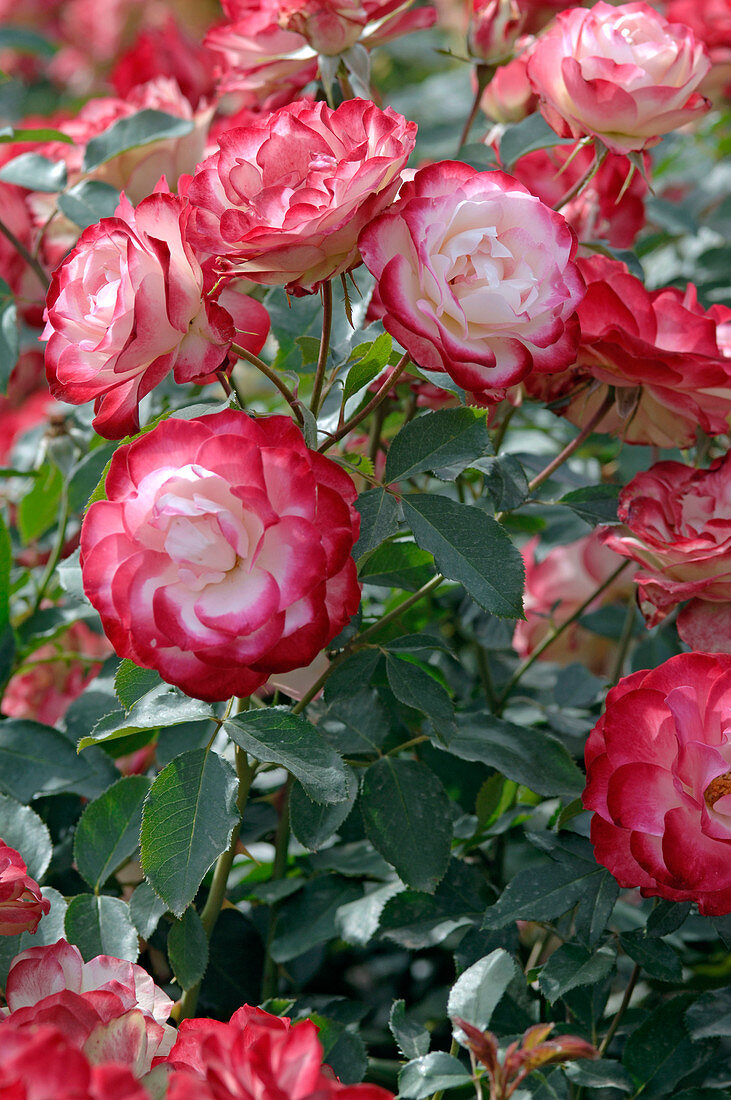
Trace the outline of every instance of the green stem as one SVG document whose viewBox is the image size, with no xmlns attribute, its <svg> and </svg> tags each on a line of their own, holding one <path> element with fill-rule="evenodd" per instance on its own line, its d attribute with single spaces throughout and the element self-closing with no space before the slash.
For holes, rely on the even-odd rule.
<svg viewBox="0 0 731 1100">
<path fill-rule="evenodd" d="M 58 528 L 55 542 L 50 556 L 40 582 L 31 614 L 35 614 L 39 609 L 44 597 L 46 589 L 52 578 L 62 554 L 66 538 L 66 532 L 69 516 L 69 499 L 67 483 L 64 481 L 61 497 L 61 507 L 58 522 Z"/>
<path fill-rule="evenodd" d="M 438 588 L 446 578 L 442 574 L 438 574 L 395 608 L 369 627 L 353 638 L 348 644 L 347 649 L 351 650 L 359 647 L 382 628 L 398 618 L 427 595 Z"/>
<path fill-rule="evenodd" d="M 451 1043 L 449 1053 L 452 1057 L 456 1057 L 459 1051 L 459 1045 L 456 1039 L 453 1036 Z M 442 1100 L 445 1089 L 438 1090 L 432 1095 L 431 1100 Z"/>
<path fill-rule="evenodd" d="M 556 205 L 555 209 L 559 211 L 573 199 L 590 183 L 597 173 L 607 156 L 609 151 L 606 147 L 600 146 L 595 146 L 595 156 L 593 161 L 586 173 L 571 187 Z"/>
<path fill-rule="evenodd" d="M 316 417 L 320 409 L 323 385 L 328 357 L 332 322 L 333 306 L 332 282 L 328 279 L 322 286 L 323 315 L 321 340 L 310 406 L 311 410 Z"/>
<path fill-rule="evenodd" d="M 256 355 L 236 344 L 232 344 L 232 351 L 255 367 L 271 381 L 288 403 L 300 424 L 304 424 L 304 419 L 296 397 L 286 384 L 272 368 Z"/>
<path fill-rule="evenodd" d="M 472 126 L 479 110 L 481 98 L 485 88 L 496 72 L 496 65 L 477 64 L 475 68 L 475 73 L 477 81 L 477 87 L 469 115 L 467 119 L 461 134 L 457 151 L 463 147 L 466 143 Z"/>
<path fill-rule="evenodd" d="M 612 584 L 625 568 L 630 564 L 626 559 L 612 573 L 563 623 L 553 629 L 525 660 L 521 663 L 498 696 L 496 702 L 495 714 L 499 714 L 502 710 L 506 701 L 513 689 L 525 673 L 562 634 L 571 625 L 580 617 L 601 593 Z"/>
<path fill-rule="evenodd" d="M 629 1004 L 640 973 L 641 968 L 639 964 L 635 964 L 632 971 L 630 978 L 621 1003 L 599 1048 L 599 1055 L 603 1056 L 616 1032 Z"/>
<path fill-rule="evenodd" d="M 404 353 L 393 371 L 366 406 L 353 416 L 334 432 L 330 436 L 318 449 L 320 453 L 325 453 L 328 449 L 345 436 L 356 426 L 369 416 L 387 397 L 396 384 L 410 362 L 409 353 Z"/>
<path fill-rule="evenodd" d="M 256 772 L 257 761 L 253 760 L 249 763 L 246 753 L 236 745 L 235 750 L 236 768 L 239 781 L 237 804 L 240 819 L 234 828 L 228 848 L 217 859 L 208 896 L 200 915 L 202 924 L 209 941 L 225 900 L 226 886 L 236 852 L 243 815 L 247 801 L 252 781 Z M 177 1007 L 176 1021 L 193 1017 L 197 1004 L 201 982 L 185 990 Z"/>
<path fill-rule="evenodd" d="M 291 774 L 286 781 L 280 815 L 275 836 L 275 852 L 271 879 L 272 883 L 282 879 L 286 870 L 289 836 L 289 800 L 292 783 Z M 271 906 L 266 946 L 261 998 L 264 1001 L 276 995 L 278 974 L 277 965 L 270 953 L 276 931 L 278 905 L 275 901 Z"/>
<path fill-rule="evenodd" d="M 517 410 L 517 406 L 509 404 L 504 416 L 500 424 L 496 430 L 493 439 L 493 446 L 496 454 L 498 454 L 511 420 Z"/>
</svg>

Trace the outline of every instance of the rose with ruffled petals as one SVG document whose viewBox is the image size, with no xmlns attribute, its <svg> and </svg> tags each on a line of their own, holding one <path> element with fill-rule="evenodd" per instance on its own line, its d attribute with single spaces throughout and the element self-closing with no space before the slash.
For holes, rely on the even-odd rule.
<svg viewBox="0 0 731 1100">
<path fill-rule="evenodd" d="M 355 99 L 333 110 L 324 103 L 301 100 L 278 110 L 260 122 L 220 135 L 220 151 L 201 163 L 185 190 L 195 207 L 190 226 L 190 241 L 202 252 L 226 258 L 227 267 L 256 282 L 283 286 L 298 293 L 314 291 L 321 282 L 349 270 L 361 262 L 356 241 L 361 228 L 390 204 L 401 182 L 401 172 L 415 144 L 416 126 L 388 107 L 382 111 L 369 101 Z"/>
<path fill-rule="evenodd" d="M 493 122 L 504 124 L 517 123 L 536 111 L 538 104 L 538 99 L 527 77 L 527 66 L 531 51 L 536 40 L 531 36 L 526 36 L 516 41 L 516 55 L 506 64 L 500 66 L 483 91 L 480 101 L 480 108 Z"/>
<path fill-rule="evenodd" d="M 624 678 L 608 693 L 605 712 L 590 734 L 586 748 L 587 785 L 583 798 L 584 806 L 593 811 L 591 838 L 597 860 L 609 869 L 622 887 L 639 887 L 644 897 L 658 896 L 673 901 L 696 901 L 702 914 L 717 915 L 731 912 L 731 656 L 692 653 L 675 656 L 652 671 L 642 670 Z"/>
<path fill-rule="evenodd" d="M 402 189 L 397 203 L 363 230 L 358 243 L 365 263 L 377 279 L 384 326 L 410 354 L 417 366 L 447 374 L 467 391 L 499 401 L 507 387 L 517 383 L 532 371 L 558 371 L 573 361 L 579 337 L 575 312 L 585 289 L 574 259 L 576 240 L 563 217 L 550 209 L 513 178 L 500 172 L 480 172 L 462 163 L 447 161 L 425 166 Z"/>
<path fill-rule="evenodd" d="M 42 896 L 39 885 L 27 873 L 26 864 L 18 852 L 0 839 L 0 936 L 15 935 L 25 931 L 35 933 L 41 918 L 50 911 L 50 901 Z"/>
<path fill-rule="evenodd" d="M 620 493 L 618 516 L 624 526 L 607 530 L 602 537 L 606 546 L 640 564 L 642 568 L 636 575 L 641 606 L 649 626 L 657 625 L 678 602 L 691 601 L 678 617 L 678 631 L 685 642 L 697 649 L 731 652 L 729 613 L 731 609 L 731 453 L 706 470 L 689 467 L 677 462 L 662 462 L 637 475 Z"/>
<path fill-rule="evenodd" d="M 547 121 L 561 137 L 583 137 L 591 134 L 614 153 L 638 151 L 657 143 L 662 135 L 690 122 L 707 111 L 711 104 L 696 91 L 711 65 L 705 48 L 686 25 L 669 23 L 650 6 L 642 2 L 613 6 L 600 0 L 591 9 L 575 8 L 557 15 L 555 23 L 538 39 L 528 65 L 528 78 L 541 100 L 540 109 Z"/>
<path fill-rule="evenodd" d="M 133 443 L 116 450 L 106 481 L 107 500 L 92 503 L 82 525 L 81 553 L 84 588 L 118 654 L 153 669 L 194 697 L 210 700 L 249 695 L 273 674 L 306 666 L 336 636 L 358 609 L 360 592 L 351 551 L 360 530 L 353 482 L 335 463 L 307 449 L 301 433 L 289 418 L 281 416 L 252 420 L 244 412 L 227 411 L 187 421 L 168 419 Z"/>
<path fill-rule="evenodd" d="M 553 411 L 580 427 L 586 424 L 604 402 L 609 388 L 613 387 L 615 402 L 600 422 L 599 430 L 619 435 L 625 442 L 670 448 L 690 446 L 695 440 L 698 427 L 711 436 L 727 432 L 731 410 L 731 309 L 718 303 L 704 310 L 691 283 L 685 291 L 672 287 L 651 291 L 620 262 L 598 254 L 578 261 L 588 292 L 577 310 L 582 335 L 574 368 L 549 376 L 534 373 L 524 383 L 529 396 L 551 403 Z"/>
<path fill-rule="evenodd" d="M 185 237 L 190 208 L 186 199 L 158 192 L 143 200 L 135 210 L 123 196 L 114 218 L 105 218 L 84 231 L 76 247 L 54 273 L 46 305 L 46 372 L 53 397 L 78 405 L 95 400 L 95 430 L 110 439 L 139 431 L 139 402 L 172 370 L 178 383 L 202 380 L 224 364 L 238 327 L 249 330 L 238 339 L 251 351 L 260 351 L 268 330 L 268 316 L 262 305 L 240 295 L 230 295 L 237 309 L 236 324 L 227 309 L 204 294 L 204 273 Z"/>
</svg>

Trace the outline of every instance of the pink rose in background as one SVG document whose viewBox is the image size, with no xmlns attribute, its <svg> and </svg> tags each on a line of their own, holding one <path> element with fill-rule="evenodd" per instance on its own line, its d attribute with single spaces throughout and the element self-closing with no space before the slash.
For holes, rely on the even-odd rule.
<svg viewBox="0 0 731 1100">
<path fill-rule="evenodd" d="M 695 440 L 698 426 L 709 435 L 725 434 L 731 409 L 731 348 L 728 343 L 731 308 L 716 304 L 706 311 L 699 303 L 692 283 L 683 291 L 673 286 L 650 292 L 621 262 L 598 254 L 578 261 L 587 286 L 586 296 L 577 310 L 582 334 L 575 367 L 554 376 L 530 375 L 525 384 L 528 395 L 551 404 L 555 412 L 582 427 L 604 402 L 608 385 L 615 388 L 615 404 L 603 418 L 598 430 L 619 435 L 625 442 L 670 448 L 690 446 Z"/>
<path fill-rule="evenodd" d="M 5 397 L 0 394 L 0 465 L 7 466 L 12 465 L 10 460 L 15 442 L 31 429 L 45 422 L 58 406 L 49 393 L 45 377 L 43 354 L 34 349 L 22 353 L 9 378 Z"/>
<path fill-rule="evenodd" d="M 115 1062 L 128 1067 L 138 1079 L 148 1073 L 155 1058 L 165 1057 L 175 1041 L 175 1030 L 166 1023 L 173 1003 L 141 966 L 102 954 L 85 963 L 78 948 L 60 939 L 55 945 L 29 948 L 16 956 L 10 967 L 5 990 L 9 1022 L 16 1027 L 34 1029 L 44 1023 L 58 1028 L 69 1042 L 95 1063 Z"/>
<path fill-rule="evenodd" d="M 712 65 L 711 70 L 700 86 L 700 91 L 712 98 L 719 96 L 731 97 L 731 0 L 668 0 L 665 7 L 665 15 L 669 22 L 684 24 L 691 28 L 697 38 L 706 45 Z"/>
<path fill-rule="evenodd" d="M 472 0 L 472 11 L 468 33 L 468 48 L 471 56 L 487 64 L 497 64 L 510 58 L 517 40 L 524 32 L 527 19 L 527 12 L 519 0 Z"/>
<path fill-rule="evenodd" d="M 172 1071 L 167 1095 L 169 1100 L 250 1100 L 260 1097 L 286 1097 L 290 1100 L 392 1100 L 392 1094 L 377 1086 L 368 1084 L 342 1085 L 322 1063 L 323 1052 L 314 1023 L 308 1019 L 292 1024 L 288 1018 L 275 1017 L 262 1010 L 245 1005 L 233 1014 L 229 1024 L 203 1018 L 182 1021 L 179 1029 L 177 1041 L 167 1060 Z"/>
<path fill-rule="evenodd" d="M 50 911 L 50 901 L 42 896 L 39 885 L 27 873 L 27 867 L 19 852 L 0 839 L 0 936 L 15 935 L 25 931 L 34 934 L 42 917 Z"/>
<path fill-rule="evenodd" d="M 524 620 L 516 623 L 512 644 L 521 658 L 528 657 L 555 627 L 562 625 L 622 563 L 617 556 L 604 546 L 598 530 L 565 545 L 554 547 L 540 561 L 535 557 L 539 544 L 538 538 L 531 539 L 522 549 L 525 566 Z M 545 659 L 563 665 L 580 660 L 595 674 L 602 675 L 609 671 L 616 646 L 612 640 L 600 637 L 575 622 L 546 650 Z M 588 606 L 587 613 L 610 603 L 627 600 L 634 589 L 630 570 L 623 573 Z"/>
<path fill-rule="evenodd" d="M 365 228 L 358 241 L 365 264 L 378 280 L 378 291 L 385 313 L 382 324 L 411 355 L 417 366 L 448 374 L 467 391 L 494 401 L 503 398 L 505 388 L 522 380 L 531 371 L 558 371 L 573 361 L 579 334 L 575 311 L 585 291 L 574 257 L 577 241 L 563 218 L 544 205 L 520 183 L 501 172 L 480 172 L 462 163 L 446 161 L 424 167 L 402 189 L 397 203 Z"/>
<path fill-rule="evenodd" d="M 644 149 L 656 143 L 663 134 L 687 124 L 707 111 L 711 105 L 696 91 L 711 66 L 704 46 L 687 26 L 670 23 L 644 2 L 613 6 L 600 0 L 590 9 L 576 8 L 557 14 L 555 23 L 538 39 L 528 65 L 528 78 L 541 99 L 540 108 L 547 121 L 561 137 L 582 137 L 589 135 L 599 139 L 610 151 L 621 154 Z"/>
<path fill-rule="evenodd" d="M 583 798 L 585 808 L 592 810 L 591 837 L 597 861 L 609 869 L 622 887 L 640 887 L 643 896 L 698 903 L 701 914 L 718 915 L 731 912 L 731 741 L 728 716 L 731 711 L 731 657 L 692 653 L 676 655 L 652 671 L 642 670 L 624 678 L 608 693 L 605 712 L 590 734 L 586 748 L 587 785 Z"/>
<path fill-rule="evenodd" d="M 214 70 L 216 60 L 215 55 L 191 36 L 179 24 L 174 14 L 169 12 L 163 23 L 157 26 L 144 28 L 137 36 L 132 46 L 119 58 L 110 76 L 110 80 L 120 98 L 126 99 L 136 86 L 145 84 L 160 76 L 172 77 L 192 107 L 196 108 L 204 101 L 214 100 L 216 86 Z"/>
<path fill-rule="evenodd" d="M 518 123 L 538 109 L 538 99 L 527 77 L 527 66 L 531 50 L 536 40 L 531 37 L 526 37 L 516 42 L 516 56 L 506 64 L 500 67 L 483 91 L 480 102 L 480 108 L 492 121 L 502 124 Z"/>
<path fill-rule="evenodd" d="M 2 1020 L 0 1024 L 0 1095 L 8 1100 L 108 1100 L 149 1100 L 150 1095 L 125 1066 L 107 1063 L 95 1066 L 56 1027 L 40 1025 L 32 1028 L 18 1027 L 10 1020 Z"/>
<path fill-rule="evenodd" d="M 65 714 L 70 705 L 99 673 L 102 661 L 113 652 L 106 637 L 94 632 L 84 623 L 80 621 L 75 623 L 58 638 L 34 651 L 28 659 L 29 668 L 20 667 L 7 684 L 2 700 L 2 713 L 10 717 L 31 719 L 50 726 L 55 725 Z"/>
<path fill-rule="evenodd" d="M 645 197 L 649 187 L 638 170 L 633 172 L 628 157 L 609 154 L 590 183 L 560 211 L 582 241 L 605 238 L 613 248 L 630 249 L 645 223 Z M 577 151 L 572 147 L 560 146 L 549 149 L 535 150 L 519 158 L 512 167 L 512 174 L 547 205 L 557 208 L 563 197 L 588 171 L 594 159 L 593 148 L 586 147 Z M 649 156 L 645 155 L 646 173 L 649 179 Z M 630 184 L 625 186 L 631 172 Z"/>
<path fill-rule="evenodd" d="M 297 293 L 314 291 L 324 280 L 347 271 L 361 263 L 356 239 L 362 227 L 391 203 L 401 182 L 401 172 L 415 144 L 416 126 L 389 108 L 382 111 L 368 100 L 347 100 L 334 111 L 322 102 L 303 100 L 280 109 L 257 124 L 220 135 L 221 150 L 203 162 L 185 189 L 195 209 L 190 226 L 190 241 L 202 252 L 227 258 L 227 269 L 260 283 L 283 286 Z"/>
<path fill-rule="evenodd" d="M 352 505 L 357 495 L 352 481 L 335 463 L 307 449 L 299 429 L 283 415 L 253 420 L 243 412 L 227 411 L 188 421 L 168 419 L 130 445 L 116 450 L 106 482 L 107 500 L 93 503 L 85 517 L 80 541 L 85 592 L 101 615 L 103 625 L 118 654 L 150 667 L 194 697 L 210 700 L 249 695 L 272 675 L 306 666 L 340 632 L 359 606 L 360 590 L 351 551 L 359 532 L 360 517 Z"/>
<path fill-rule="evenodd" d="M 678 618 L 678 629 L 682 639 L 695 648 L 708 648 L 694 645 L 694 623 L 699 614 L 705 643 L 710 628 L 713 652 L 731 652 L 731 635 L 728 631 L 731 602 L 731 453 L 706 470 L 697 469 L 672 461 L 658 463 L 636 476 L 621 492 L 618 515 L 624 527 L 607 529 L 603 535 L 604 545 L 642 565 L 636 576 L 641 607 L 649 626 L 657 625 L 678 602 L 691 601 Z"/>
<path fill-rule="evenodd" d="M 172 370 L 177 383 L 201 380 L 224 364 L 238 327 L 248 334 L 239 337 L 251 351 L 259 351 L 266 337 L 269 320 L 263 307 L 242 295 L 231 295 L 225 299 L 240 311 L 234 318 L 219 304 L 204 296 L 203 270 L 186 240 L 186 227 L 191 210 L 186 199 L 159 192 L 143 200 L 135 210 L 124 197 L 114 218 L 105 218 L 82 233 L 77 246 L 54 274 L 48 297 L 45 328 L 47 377 L 54 397 L 76 405 L 95 400 L 95 430 L 110 439 L 139 431 L 139 401 Z"/>
</svg>

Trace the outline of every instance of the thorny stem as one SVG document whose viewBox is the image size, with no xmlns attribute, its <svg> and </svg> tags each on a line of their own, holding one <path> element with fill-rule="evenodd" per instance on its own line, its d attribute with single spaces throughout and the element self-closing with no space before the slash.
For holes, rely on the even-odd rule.
<svg viewBox="0 0 731 1100">
<path fill-rule="evenodd" d="M 286 867 L 289 837 L 289 801 L 293 777 L 289 775 L 285 786 L 279 820 L 275 836 L 275 851 L 271 882 L 283 879 Z M 270 953 L 276 930 L 278 904 L 274 902 L 271 907 L 266 945 L 261 997 L 263 1001 L 277 994 L 277 965 Z"/>
<path fill-rule="evenodd" d="M 404 353 L 399 362 L 368 404 L 336 430 L 318 449 L 320 453 L 324 453 L 332 446 L 351 431 L 354 427 L 369 416 L 387 397 L 410 362 L 409 353 Z"/>
<path fill-rule="evenodd" d="M 50 287 L 50 280 L 48 275 L 36 257 L 34 257 L 6 224 L 0 219 L 0 231 L 21 256 L 38 277 L 45 291 Z"/>
<path fill-rule="evenodd" d="M 614 390 L 610 387 L 603 401 L 595 413 L 574 439 L 568 443 L 558 455 L 538 474 L 529 483 L 529 489 L 531 493 L 546 481 L 585 441 L 588 437 L 598 426 L 614 403 Z"/>
<path fill-rule="evenodd" d="M 232 349 L 234 353 L 254 366 L 272 382 L 282 395 L 291 408 L 300 424 L 304 424 L 304 419 L 296 397 L 279 375 L 260 358 L 237 344 L 232 344 Z"/>
<path fill-rule="evenodd" d="M 231 397 L 233 391 L 231 383 L 223 370 L 216 371 L 216 376 L 227 397 Z"/>
<path fill-rule="evenodd" d="M 248 798 L 249 792 L 257 767 L 257 761 L 253 760 L 249 763 L 246 753 L 236 745 L 235 751 L 236 767 L 239 783 L 237 804 L 240 820 L 234 828 L 228 848 L 218 858 L 214 871 L 208 896 L 200 915 L 203 927 L 209 940 L 211 936 L 224 902 L 227 882 L 236 852 L 243 815 Z M 173 1012 L 176 1022 L 194 1016 L 201 984 L 200 980 L 197 984 L 184 991 L 180 1001 Z"/>
<path fill-rule="evenodd" d="M 598 1049 L 600 1056 L 603 1056 L 616 1032 L 629 1004 L 641 970 L 640 963 L 634 964 L 634 966 L 621 1003 L 615 1016 L 603 1040 Z"/>
<path fill-rule="evenodd" d="M 322 324 L 322 333 L 310 408 L 314 415 L 317 416 L 321 403 L 322 391 L 329 350 L 333 309 L 333 294 L 331 281 L 327 280 L 322 286 L 323 317 Z"/>
<path fill-rule="evenodd" d="M 609 587 L 625 568 L 630 564 L 626 559 L 612 573 L 574 612 L 571 616 L 553 630 L 533 651 L 521 664 L 500 693 L 496 701 L 495 713 L 499 714 L 513 689 L 525 673 L 556 640 L 562 635 L 564 631 L 582 615 L 592 603 L 605 589 Z"/>
<path fill-rule="evenodd" d="M 589 168 L 579 180 L 568 191 L 560 200 L 557 204 L 555 208 L 559 212 L 583 190 L 588 185 L 598 172 L 608 154 L 609 150 L 605 147 L 597 147 L 595 150 L 595 156 L 593 161 Z"/>
</svg>

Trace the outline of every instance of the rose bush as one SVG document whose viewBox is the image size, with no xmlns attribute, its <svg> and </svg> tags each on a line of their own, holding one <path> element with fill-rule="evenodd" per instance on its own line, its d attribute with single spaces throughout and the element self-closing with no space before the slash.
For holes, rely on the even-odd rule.
<svg viewBox="0 0 731 1100">
<path fill-rule="evenodd" d="M 696 90 L 711 67 L 708 54 L 687 25 L 669 23 L 648 4 L 641 2 L 614 6 L 601 0 L 589 10 L 577 7 L 558 14 L 552 26 L 539 39 L 528 63 L 528 77 L 540 100 L 540 109 L 547 121 L 560 136 L 580 138 L 589 135 L 600 140 L 610 150 L 618 154 L 641 150 L 656 143 L 662 135 L 684 125 L 708 110 L 710 105 Z"/>
<path fill-rule="evenodd" d="M 446 161 L 422 169 L 402 189 L 397 203 L 364 229 L 358 243 L 366 265 L 377 278 L 384 326 L 410 354 L 417 366 L 448 374 L 469 393 L 500 399 L 506 389 L 533 371 L 558 371 L 574 359 L 578 335 L 575 311 L 585 291 L 574 258 L 576 242 L 564 219 L 531 195 L 523 185 L 501 172 L 481 173 L 461 163 Z"/>
<path fill-rule="evenodd" d="M 608 693 L 605 712 L 589 736 L 586 749 L 587 785 L 583 798 L 585 807 L 593 811 L 591 837 L 597 860 L 609 869 L 623 887 L 639 887 L 644 896 L 697 902 L 702 914 L 724 914 L 731 908 L 731 742 L 727 723 L 731 698 L 731 658 L 722 655 L 679 654 L 653 670 L 641 670 L 623 679 Z"/>
<path fill-rule="evenodd" d="M 46 369 L 51 392 L 57 399 L 76 404 L 95 401 L 95 430 L 111 439 L 139 431 L 139 401 L 172 370 L 178 383 L 202 380 L 224 364 L 238 327 L 243 330 L 242 343 L 255 353 L 261 348 L 268 330 L 268 317 L 262 305 L 233 292 L 224 299 L 235 311 L 235 317 L 204 293 L 204 276 L 200 265 L 186 239 L 186 229 L 191 210 L 186 199 L 159 192 L 143 200 L 135 210 L 123 197 L 114 218 L 105 218 L 83 232 L 77 246 L 54 273 L 46 308 Z"/>
<path fill-rule="evenodd" d="M 0 935 L 5 936 L 15 935 L 25 931 L 35 933 L 41 918 L 50 911 L 50 901 L 42 896 L 39 885 L 27 873 L 26 864 L 18 852 L 0 839 Z"/>
<path fill-rule="evenodd" d="M 213 700 L 249 695 L 273 674 L 308 665 L 358 610 L 360 591 L 350 553 L 358 535 L 359 516 L 352 506 L 356 493 L 350 478 L 329 460 L 306 448 L 301 433 L 286 416 L 253 420 L 241 412 L 227 411 L 188 421 L 171 419 L 115 454 L 106 481 L 107 500 L 94 502 L 83 521 L 81 547 L 84 588 L 118 654 L 153 669 L 195 697 Z"/>
<path fill-rule="evenodd" d="M 356 241 L 361 228 L 390 204 L 401 182 L 401 172 L 414 146 L 417 127 L 389 108 L 383 111 L 365 100 L 346 101 L 334 111 L 324 103 L 301 100 L 246 128 L 237 128 L 220 135 L 220 150 L 202 163 L 185 189 L 196 210 L 191 219 L 190 240 L 200 250 L 226 259 L 225 271 L 233 269 L 254 282 L 281 285 L 297 293 L 313 291 L 325 280 L 349 270 L 361 262 Z"/>
</svg>

